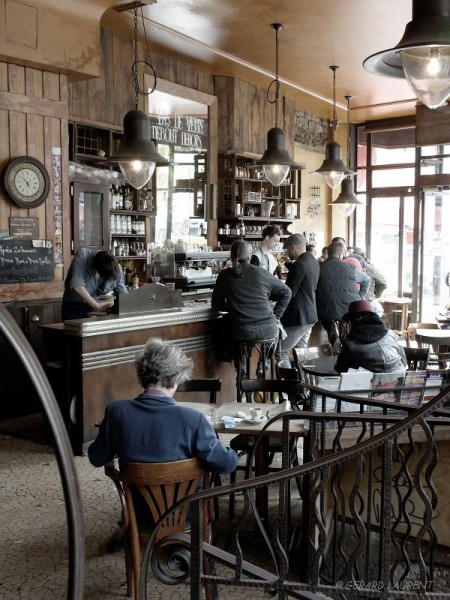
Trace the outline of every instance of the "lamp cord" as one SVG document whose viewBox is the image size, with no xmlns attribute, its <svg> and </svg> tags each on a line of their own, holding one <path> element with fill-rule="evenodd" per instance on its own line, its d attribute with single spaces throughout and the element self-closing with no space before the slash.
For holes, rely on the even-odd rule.
<svg viewBox="0 0 450 600">
<path fill-rule="evenodd" d="M 132 67 L 132 73 L 135 96 L 135 108 L 138 109 L 138 96 L 140 95 L 147 96 L 153 93 L 156 88 L 157 80 L 156 72 L 151 62 L 144 60 L 139 60 L 138 55 L 138 4 L 141 8 L 141 17 L 146 45 L 148 55 L 150 56 L 143 12 L 142 5 L 135 0 L 134 9 L 134 61 Z M 139 64 L 143 64 L 150 68 L 153 79 L 153 84 L 149 91 L 145 90 L 139 86 L 139 77 L 138 68 Z"/>
<path fill-rule="evenodd" d="M 284 27 L 280 24 L 276 23 L 271 25 L 275 30 L 276 37 L 275 38 L 275 78 L 270 84 L 266 95 L 267 101 L 271 104 L 275 104 L 275 127 L 278 127 L 279 111 L 279 103 L 278 105 L 280 85 L 278 75 L 279 67 L 278 69 L 279 61 L 279 47 L 278 32 Z M 273 100 L 270 97 L 270 95 L 273 85 L 275 89 L 275 94 Z"/>
<path fill-rule="evenodd" d="M 347 101 L 347 153 L 346 151 L 347 157 L 347 166 L 350 170 L 350 145 L 351 141 L 350 122 L 350 101 L 352 97 L 353 96 L 345 96 L 345 97 Z"/>
<path fill-rule="evenodd" d="M 334 143 L 335 139 L 335 134 L 337 126 L 337 122 L 336 99 L 336 72 L 339 67 L 335 65 L 331 66 L 330 67 L 330 68 L 333 72 L 333 105 L 332 128 L 332 140 Z"/>
</svg>

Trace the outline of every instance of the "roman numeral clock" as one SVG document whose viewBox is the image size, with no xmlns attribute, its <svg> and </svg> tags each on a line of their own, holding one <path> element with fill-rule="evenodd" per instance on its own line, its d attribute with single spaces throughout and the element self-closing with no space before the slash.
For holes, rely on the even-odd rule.
<svg viewBox="0 0 450 600">
<path fill-rule="evenodd" d="M 44 203 L 49 192 L 50 186 L 50 178 L 46 167 L 38 160 L 32 157 L 26 156 L 21 156 L 12 160 L 6 167 L 3 178 L 5 190 L 13 202 L 22 208 L 34 208 L 39 206 Z"/>
</svg>

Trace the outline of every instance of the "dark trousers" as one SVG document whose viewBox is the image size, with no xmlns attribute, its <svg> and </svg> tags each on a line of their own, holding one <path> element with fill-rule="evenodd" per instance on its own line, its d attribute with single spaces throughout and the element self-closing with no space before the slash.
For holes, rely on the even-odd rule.
<svg viewBox="0 0 450 600">
<path fill-rule="evenodd" d="M 321 319 L 321 322 L 324 328 L 327 333 L 329 341 L 332 346 L 338 340 L 340 340 L 339 326 L 340 320 L 327 320 Z"/>
</svg>

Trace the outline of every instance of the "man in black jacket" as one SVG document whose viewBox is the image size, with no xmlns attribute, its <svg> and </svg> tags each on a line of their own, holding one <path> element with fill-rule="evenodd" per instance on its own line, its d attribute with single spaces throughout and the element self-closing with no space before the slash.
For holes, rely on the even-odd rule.
<svg viewBox="0 0 450 600">
<path fill-rule="evenodd" d="M 312 327 L 317 322 L 317 314 L 315 293 L 320 271 L 319 263 L 311 253 L 306 251 L 306 241 L 304 235 L 296 233 L 289 236 L 284 245 L 291 262 L 285 284 L 292 290 L 292 297 L 286 309 L 281 318 L 281 322 L 287 335 L 281 344 L 279 360 L 283 362 L 283 366 L 291 366 L 287 355 L 293 347 L 307 347 L 308 342 Z"/>
<path fill-rule="evenodd" d="M 320 274 L 316 292 L 316 300 L 318 317 L 327 332 L 329 340 L 335 350 L 338 349 L 340 340 L 338 322 L 342 320 L 343 315 L 347 313 L 350 303 L 365 298 L 370 284 L 370 277 L 364 272 L 342 261 L 345 254 L 345 245 L 338 243 L 332 243 L 328 248 L 328 259 L 320 264 Z M 360 284 L 360 291 L 356 290 L 356 283 Z"/>
</svg>

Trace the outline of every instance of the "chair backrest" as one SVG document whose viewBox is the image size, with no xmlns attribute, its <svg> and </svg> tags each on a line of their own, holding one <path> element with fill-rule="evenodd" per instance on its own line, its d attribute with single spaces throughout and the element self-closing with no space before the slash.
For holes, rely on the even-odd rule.
<svg viewBox="0 0 450 600">
<path fill-rule="evenodd" d="M 139 528 L 151 529 L 154 523 L 179 500 L 196 493 L 202 481 L 204 489 L 209 487 L 208 480 L 209 472 L 200 460 L 196 458 L 177 461 L 161 463 L 130 463 L 119 472 L 111 462 L 105 466 L 105 474 L 113 479 L 121 497 L 123 517 L 125 524 L 130 526 L 132 533 L 137 534 Z M 189 509 L 188 503 L 167 516 L 160 527 L 156 536 L 158 540 L 167 535 L 185 530 Z M 142 497 L 150 512 L 153 521 L 147 528 L 143 522 L 137 520 L 136 507 L 136 492 Z"/>
<path fill-rule="evenodd" d="M 408 365 L 407 370 L 422 370 L 427 369 L 430 352 L 430 348 L 421 348 L 405 347 L 404 350 Z"/>
<path fill-rule="evenodd" d="M 209 392 L 209 399 L 210 403 L 217 403 L 217 394 L 221 389 L 221 379 L 207 378 L 202 379 L 192 379 L 178 385 L 176 393 L 182 392 Z"/>
<path fill-rule="evenodd" d="M 283 360 L 275 365 L 275 369 L 276 375 L 278 379 L 287 380 L 299 380 L 299 370 L 295 367 L 286 367 L 282 366 Z"/>
<path fill-rule="evenodd" d="M 332 355 L 332 347 L 330 343 L 326 343 L 318 346 L 314 346 L 306 348 L 293 348 L 292 352 L 293 354 L 295 366 L 301 375 L 301 363 L 318 358 Z"/>
<path fill-rule="evenodd" d="M 299 380 L 277 379 L 243 379 L 241 382 L 241 390 L 247 394 L 256 393 L 260 393 L 263 399 L 276 393 L 278 394 L 279 403 L 289 400 L 293 410 L 299 410 L 302 403 L 297 401 L 297 398 L 293 391 L 299 387 Z"/>
</svg>

